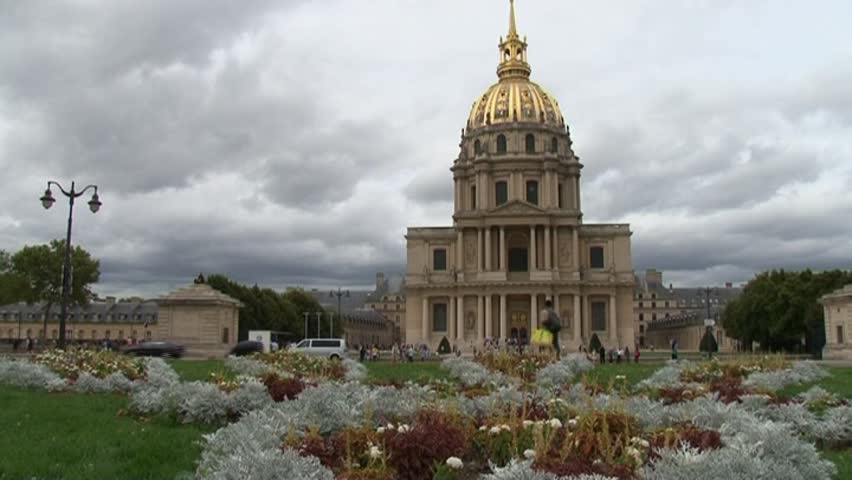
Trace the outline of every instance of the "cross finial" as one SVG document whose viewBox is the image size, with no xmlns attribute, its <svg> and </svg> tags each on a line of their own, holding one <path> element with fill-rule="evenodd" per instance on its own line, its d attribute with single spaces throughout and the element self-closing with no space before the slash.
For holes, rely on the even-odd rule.
<svg viewBox="0 0 852 480">
<path fill-rule="evenodd" d="M 515 15 L 514 0 L 510 0 L 510 18 L 509 37 L 517 37 L 516 19 Z"/>
</svg>

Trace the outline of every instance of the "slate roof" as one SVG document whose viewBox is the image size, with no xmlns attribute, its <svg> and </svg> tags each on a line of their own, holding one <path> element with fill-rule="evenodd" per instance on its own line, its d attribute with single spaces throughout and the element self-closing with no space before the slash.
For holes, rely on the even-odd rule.
<svg viewBox="0 0 852 480">
<path fill-rule="evenodd" d="M 84 306 L 73 306 L 69 308 L 69 322 L 78 323 L 116 323 L 143 324 L 147 321 L 150 325 L 157 322 L 158 306 L 154 300 L 141 301 L 119 302 L 99 300 L 95 300 Z M 18 320 L 32 322 L 44 320 L 45 306 L 44 301 L 32 304 L 18 303 L 0 306 L 0 322 L 17 322 Z M 52 305 L 47 314 L 48 321 L 58 321 L 61 309 L 60 305 Z"/>
</svg>

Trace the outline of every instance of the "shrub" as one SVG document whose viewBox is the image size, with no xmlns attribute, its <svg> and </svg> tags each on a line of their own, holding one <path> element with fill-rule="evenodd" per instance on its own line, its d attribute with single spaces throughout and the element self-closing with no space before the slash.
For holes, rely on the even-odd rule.
<svg viewBox="0 0 852 480">
<path fill-rule="evenodd" d="M 452 422 L 450 418 L 440 413 L 433 411 L 425 411 L 419 415 L 411 431 L 402 433 L 398 432 L 391 436 L 386 443 L 389 455 L 389 464 L 397 471 L 397 478 L 404 480 L 431 480 L 434 465 L 444 462 L 447 458 L 452 456 L 463 457 L 467 444 L 467 440 L 464 430 Z"/>
<path fill-rule="evenodd" d="M 295 398 L 305 389 L 305 384 L 301 379 L 293 377 L 289 378 L 282 378 L 275 373 L 267 373 L 262 377 L 262 381 L 273 401 L 278 402 L 286 400 L 291 400 Z"/>
</svg>

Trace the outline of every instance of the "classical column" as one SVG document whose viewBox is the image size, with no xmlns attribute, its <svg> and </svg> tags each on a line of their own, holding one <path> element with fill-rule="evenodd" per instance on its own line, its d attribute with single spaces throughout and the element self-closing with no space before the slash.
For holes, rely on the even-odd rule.
<svg viewBox="0 0 852 480">
<path fill-rule="evenodd" d="M 490 294 L 485 297 L 485 336 L 489 338 L 493 338 L 493 327 L 492 306 L 492 302 L 493 298 Z"/>
<path fill-rule="evenodd" d="M 532 272 L 537 271 L 536 235 L 536 226 L 534 225 L 530 227 L 530 261 L 529 270 Z"/>
<path fill-rule="evenodd" d="M 422 303 L 421 333 L 421 340 L 425 343 L 429 344 L 429 298 L 424 296 Z"/>
<path fill-rule="evenodd" d="M 529 334 L 531 339 L 532 334 L 538 327 L 538 301 L 537 294 L 532 294 L 530 303 L 531 307 L 530 324 L 530 330 Z"/>
<path fill-rule="evenodd" d="M 477 302 L 477 340 L 480 344 L 484 338 L 484 296 L 480 295 Z"/>
<path fill-rule="evenodd" d="M 552 246 L 553 256 L 553 263 L 552 265 L 553 269 L 558 271 L 560 266 L 559 252 L 558 241 L 558 227 L 553 227 L 552 230 L 553 242 Z"/>
<path fill-rule="evenodd" d="M 550 175 L 550 171 L 545 170 L 541 187 L 541 206 L 546 209 L 550 207 L 550 181 L 549 183 Z"/>
<path fill-rule="evenodd" d="M 491 228 L 487 227 L 485 230 L 485 271 L 490 271 L 492 270 L 491 233 Z"/>
<path fill-rule="evenodd" d="M 505 341 L 508 337 L 508 326 L 507 303 L 507 298 L 505 294 L 500 294 L 500 300 L 499 309 L 500 321 L 499 338 Z"/>
<path fill-rule="evenodd" d="M 483 232 L 481 228 L 477 228 L 477 271 L 480 272 L 482 271 L 483 263 Z"/>
<path fill-rule="evenodd" d="M 575 341 L 580 342 L 581 338 L 582 323 L 581 300 L 581 296 L 578 294 L 574 294 L 574 303 L 573 307 L 574 319 L 572 327 L 573 327 L 573 336 Z"/>
<path fill-rule="evenodd" d="M 457 310 L 456 323 L 457 321 L 456 332 L 456 339 L 460 341 L 464 340 L 464 296 L 458 296 L 456 302 Z"/>
<path fill-rule="evenodd" d="M 573 180 L 573 183 L 575 195 L 575 203 L 577 211 L 581 211 L 581 198 L 579 186 L 579 176 L 575 176 Z"/>
<path fill-rule="evenodd" d="M 464 255 L 463 240 L 463 233 L 460 229 L 457 234 L 457 243 L 456 254 L 457 252 L 456 261 L 456 269 L 459 273 L 464 271 L 464 260 L 463 253 Z"/>
<path fill-rule="evenodd" d="M 500 270 L 506 272 L 508 271 L 507 264 L 507 251 L 505 231 L 505 227 L 501 226 L 499 234 L 499 248 Z"/>
<path fill-rule="evenodd" d="M 552 268 L 552 263 L 551 258 L 552 254 L 551 245 L 551 226 L 544 226 L 544 267 L 545 271 L 550 271 Z"/>
<path fill-rule="evenodd" d="M 579 236 L 578 232 L 579 226 L 575 226 L 572 230 L 572 255 L 573 265 L 575 269 L 580 269 L 579 252 L 580 248 L 579 243 Z"/>
<path fill-rule="evenodd" d="M 447 327 L 447 335 L 448 341 L 452 341 L 453 338 L 455 338 L 455 329 L 456 325 L 455 318 L 455 313 L 456 309 L 455 306 L 456 298 L 450 295 L 448 304 L 449 316 Z"/>
<path fill-rule="evenodd" d="M 610 296 L 609 321 L 609 336 L 610 340 L 614 342 L 617 341 L 617 308 L 616 293 Z"/>
</svg>

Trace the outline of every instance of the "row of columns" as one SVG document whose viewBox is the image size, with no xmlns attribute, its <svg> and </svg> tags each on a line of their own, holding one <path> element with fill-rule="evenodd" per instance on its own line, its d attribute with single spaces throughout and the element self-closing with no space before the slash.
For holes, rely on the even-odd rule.
<svg viewBox="0 0 852 480">
<path fill-rule="evenodd" d="M 477 303 L 476 340 L 481 341 L 488 337 L 506 339 L 509 335 L 507 300 L 507 294 L 500 294 L 497 315 L 499 319 L 498 332 L 493 332 L 493 310 L 492 312 L 493 295 L 477 295 Z M 451 296 L 447 307 L 448 313 L 448 338 L 458 340 L 464 340 L 464 297 Z M 580 342 L 582 330 L 581 323 L 586 324 L 586 329 L 587 336 L 591 328 L 591 321 L 590 314 L 582 315 L 583 296 L 574 294 L 573 299 L 573 308 L 572 337 L 575 342 Z M 615 295 L 610 295 L 608 313 L 608 323 L 607 327 L 609 340 L 613 343 L 617 338 L 617 300 Z M 431 332 L 430 298 L 425 296 L 422 300 L 421 336 L 424 340 L 430 338 Z M 530 334 L 539 327 L 539 312 L 541 307 L 537 304 L 539 295 L 535 294 L 530 296 L 530 321 L 529 330 Z M 556 312 L 561 312 L 559 295 L 551 298 Z"/>
<path fill-rule="evenodd" d="M 477 271 L 482 272 L 494 271 L 491 236 L 492 227 L 477 228 Z M 557 227 L 543 226 L 543 233 L 544 252 L 542 264 L 543 271 L 550 271 L 558 267 L 558 260 L 557 256 L 559 240 Z M 507 258 L 506 229 L 503 226 L 499 227 L 497 269 L 501 271 L 508 271 Z M 530 226 L 529 241 L 530 271 L 539 271 L 538 256 L 537 226 Z M 572 264 L 575 266 L 579 265 L 579 237 L 577 228 L 572 228 Z M 459 231 L 457 243 L 457 258 L 463 258 L 463 234 Z"/>
<path fill-rule="evenodd" d="M 491 175 L 486 172 L 477 172 L 472 183 L 462 177 L 458 177 L 455 182 L 454 197 L 457 212 L 465 210 L 475 202 L 476 208 L 471 210 L 491 209 L 495 206 L 492 201 L 494 197 L 491 186 L 495 183 L 491 181 Z M 541 207 L 546 208 L 559 208 L 559 175 L 553 170 L 545 170 L 540 182 L 541 192 Z M 515 199 L 525 199 L 525 181 L 518 173 L 512 172 L 507 179 L 507 190 L 509 202 Z M 571 196 L 564 192 L 565 197 L 563 201 L 566 208 L 573 206 L 580 210 L 579 176 L 573 175 L 565 178 L 565 185 L 571 185 Z M 475 193 L 476 198 L 467 200 L 466 188 L 469 190 L 471 186 L 476 187 Z M 528 180 L 535 180 L 533 177 Z"/>
</svg>

